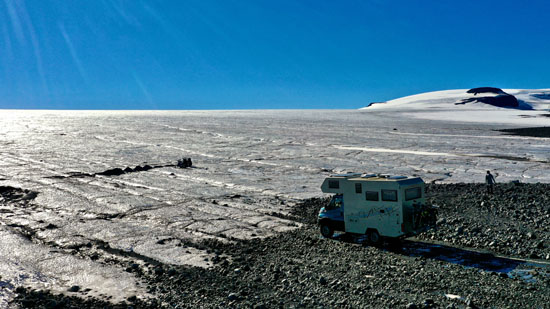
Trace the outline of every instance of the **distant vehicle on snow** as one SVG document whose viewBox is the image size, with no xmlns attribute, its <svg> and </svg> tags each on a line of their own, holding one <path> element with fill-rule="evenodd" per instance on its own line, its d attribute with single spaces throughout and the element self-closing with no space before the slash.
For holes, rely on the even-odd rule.
<svg viewBox="0 0 550 309">
<path fill-rule="evenodd" d="M 321 233 L 325 237 L 332 237 L 335 230 L 356 234 L 363 234 L 367 236 L 367 241 L 372 244 L 379 244 L 383 238 L 397 238 L 411 236 L 425 231 L 435 226 L 437 212 L 436 208 L 425 204 L 425 183 L 420 177 L 395 176 L 371 174 L 348 173 L 332 175 L 326 178 L 321 186 L 322 192 L 334 194 L 329 204 L 321 209 L 318 216 L 318 221 Z"/>
</svg>

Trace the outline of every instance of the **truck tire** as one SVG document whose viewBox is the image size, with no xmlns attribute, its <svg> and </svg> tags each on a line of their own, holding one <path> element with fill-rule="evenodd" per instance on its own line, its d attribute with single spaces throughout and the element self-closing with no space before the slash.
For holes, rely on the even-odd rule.
<svg viewBox="0 0 550 309">
<path fill-rule="evenodd" d="M 381 242 L 381 237 L 376 229 L 369 229 L 367 232 L 367 239 L 369 244 L 374 245 L 379 245 Z"/>
<path fill-rule="evenodd" d="M 331 238 L 332 237 L 334 233 L 334 229 L 325 222 L 320 224 L 320 231 L 323 237 L 327 238 Z"/>
</svg>

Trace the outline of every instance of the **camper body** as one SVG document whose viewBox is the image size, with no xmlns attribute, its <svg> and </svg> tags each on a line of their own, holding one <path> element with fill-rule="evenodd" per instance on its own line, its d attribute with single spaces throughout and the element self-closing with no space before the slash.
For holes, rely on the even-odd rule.
<svg viewBox="0 0 550 309">
<path fill-rule="evenodd" d="M 323 236 L 330 238 L 335 230 L 343 231 L 356 234 L 366 234 L 368 240 L 372 243 L 379 243 L 383 237 L 396 238 L 414 235 L 424 231 L 435 225 L 436 215 L 436 209 L 425 205 L 425 183 L 420 177 L 393 176 L 370 174 L 349 173 L 333 175 L 325 179 L 321 187 L 322 192 L 334 194 L 329 204 L 320 210 L 318 220 Z"/>
</svg>

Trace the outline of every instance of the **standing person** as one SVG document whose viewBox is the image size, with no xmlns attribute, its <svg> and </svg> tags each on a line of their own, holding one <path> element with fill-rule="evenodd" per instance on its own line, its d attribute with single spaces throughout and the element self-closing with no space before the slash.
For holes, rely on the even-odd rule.
<svg viewBox="0 0 550 309">
<path fill-rule="evenodd" d="M 494 185 L 496 182 L 494 176 L 489 172 L 491 171 L 487 171 L 486 178 L 485 176 L 485 181 L 487 185 L 487 193 L 492 194 L 494 193 L 493 189 Z"/>
</svg>

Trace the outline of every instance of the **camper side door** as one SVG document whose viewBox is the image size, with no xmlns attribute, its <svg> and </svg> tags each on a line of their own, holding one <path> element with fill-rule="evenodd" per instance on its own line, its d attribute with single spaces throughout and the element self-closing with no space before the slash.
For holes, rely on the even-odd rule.
<svg viewBox="0 0 550 309">
<path fill-rule="evenodd" d="M 346 201 L 345 216 L 345 224 L 346 232 L 364 234 L 366 230 L 367 223 L 371 214 L 373 207 L 372 202 L 365 200 L 365 191 L 367 188 L 366 182 L 355 182 L 351 188 L 346 191 L 345 196 Z"/>
</svg>

